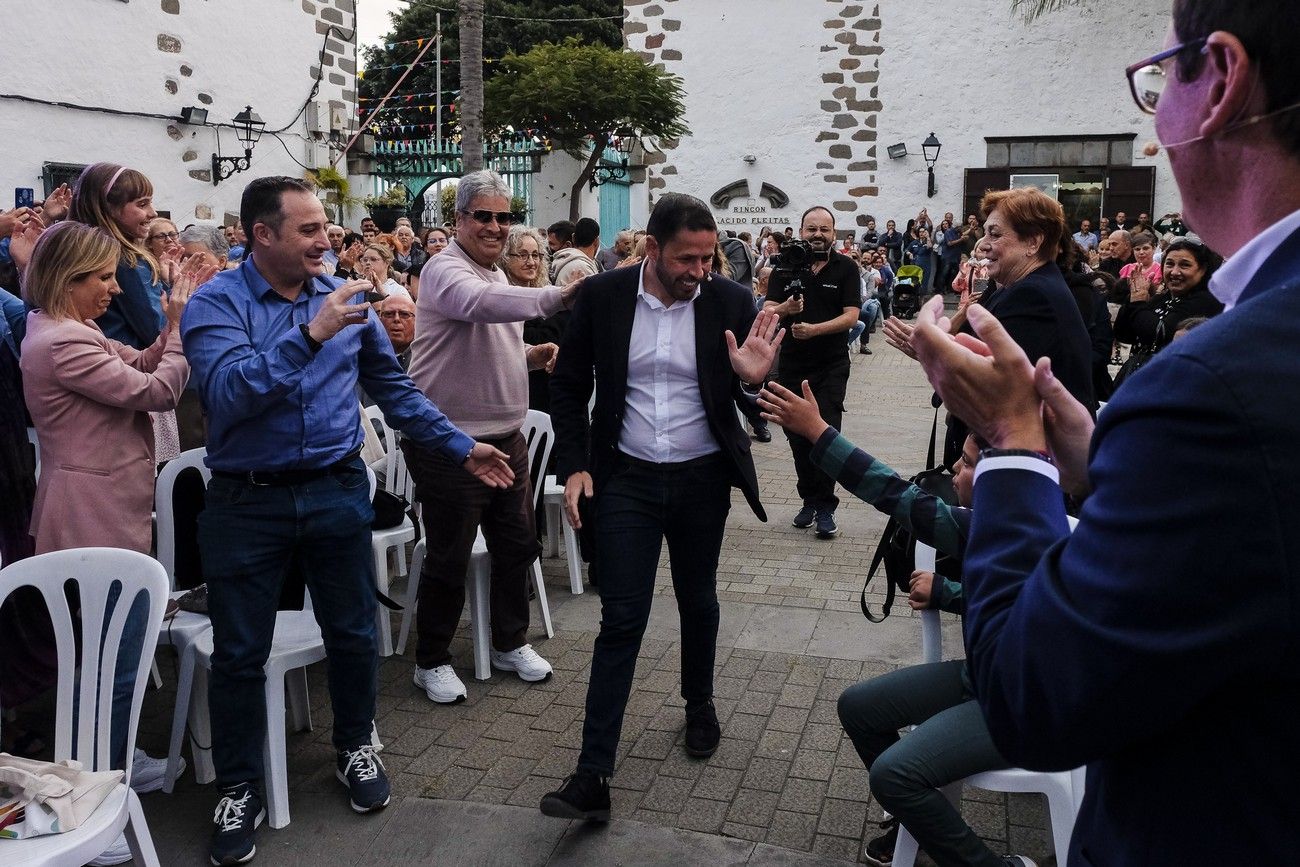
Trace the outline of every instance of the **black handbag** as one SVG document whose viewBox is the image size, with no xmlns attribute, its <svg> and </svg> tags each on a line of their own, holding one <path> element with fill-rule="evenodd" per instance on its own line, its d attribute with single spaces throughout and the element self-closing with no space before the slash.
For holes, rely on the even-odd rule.
<svg viewBox="0 0 1300 867">
<path fill-rule="evenodd" d="M 868 570 L 860 597 L 860 605 L 865 618 L 874 623 L 882 622 L 891 612 L 897 593 L 900 589 L 905 596 L 910 593 L 910 580 L 915 567 L 915 536 L 899 521 L 892 516 L 887 523 Z M 909 482 L 950 505 L 957 505 L 957 500 L 952 475 L 947 467 L 935 465 L 938 408 L 936 408 L 926 459 L 927 469 L 910 478 Z M 886 597 L 880 615 L 874 615 L 868 607 L 867 592 L 881 565 L 884 565 L 887 580 Z M 935 571 L 953 578 L 960 577 L 961 564 L 957 558 L 938 554 Z"/>
</svg>

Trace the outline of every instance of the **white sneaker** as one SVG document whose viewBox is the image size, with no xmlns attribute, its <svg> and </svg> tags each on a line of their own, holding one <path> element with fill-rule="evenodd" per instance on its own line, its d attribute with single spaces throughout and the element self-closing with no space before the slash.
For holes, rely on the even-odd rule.
<svg viewBox="0 0 1300 867">
<path fill-rule="evenodd" d="M 105 851 L 87 863 L 93 867 L 109 867 L 109 865 L 117 865 L 125 863 L 133 858 L 124 834 L 121 834 Z"/>
<path fill-rule="evenodd" d="M 516 672 L 521 679 L 530 682 L 539 682 L 547 679 L 553 674 L 552 666 L 532 649 L 531 645 L 527 644 L 509 652 L 500 652 L 494 649 L 490 651 L 491 666 L 499 670 Z"/>
<path fill-rule="evenodd" d="M 151 757 L 137 747 L 134 752 L 130 785 L 137 794 L 144 794 L 160 790 L 163 786 L 166 774 L 166 759 Z M 184 757 L 178 757 L 178 765 L 177 778 L 185 772 L 187 766 Z"/>
<path fill-rule="evenodd" d="M 424 689 L 429 699 L 435 703 L 450 704 L 462 701 L 468 697 L 465 685 L 456 674 L 449 663 L 429 669 L 415 668 L 414 684 Z"/>
</svg>

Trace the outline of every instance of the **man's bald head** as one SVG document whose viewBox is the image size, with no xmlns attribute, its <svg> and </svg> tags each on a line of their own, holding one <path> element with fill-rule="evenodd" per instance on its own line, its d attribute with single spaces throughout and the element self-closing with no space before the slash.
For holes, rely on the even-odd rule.
<svg viewBox="0 0 1300 867">
<path fill-rule="evenodd" d="M 1132 254 L 1132 238 L 1131 233 L 1125 230 L 1116 230 L 1109 235 L 1109 239 L 1112 243 L 1112 248 L 1114 257 L 1123 261 L 1127 262 Z"/>
</svg>

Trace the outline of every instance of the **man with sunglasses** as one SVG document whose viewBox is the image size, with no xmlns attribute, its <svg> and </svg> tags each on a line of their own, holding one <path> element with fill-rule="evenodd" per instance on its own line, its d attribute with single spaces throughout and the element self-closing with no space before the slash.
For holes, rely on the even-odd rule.
<svg viewBox="0 0 1300 867">
<path fill-rule="evenodd" d="M 526 636 L 530 616 L 527 581 L 531 565 L 539 555 L 527 445 L 521 431 L 528 407 L 528 370 L 553 368 L 558 348 L 552 343 L 530 346 L 523 341 L 523 321 L 547 317 L 573 304 L 578 286 L 536 288 L 512 286 L 497 264 L 515 216 L 510 210 L 511 190 L 498 173 L 485 170 L 466 175 L 457 185 L 455 237 L 443 252 L 429 259 L 420 274 L 415 335 L 411 348 L 410 377 L 451 419 L 478 440 L 492 444 L 508 455 L 515 481 L 505 490 L 480 490 L 468 473 L 442 456 L 407 439 L 402 445 L 422 508 L 429 551 L 421 573 L 416 616 L 418 634 L 415 682 L 434 703 L 455 703 L 466 699 L 466 687 L 453 670 L 450 647 L 463 607 L 469 557 L 481 527 L 491 558 L 491 665 L 517 674 L 527 682 L 542 681 L 551 675 L 551 666 L 529 646 Z"/>
<path fill-rule="evenodd" d="M 965 635 L 973 687 L 998 749 L 1011 763 L 1043 771 L 1087 765 L 1087 786 L 1070 845 L 1070 865 L 1292 864 L 1300 847 L 1300 805 L 1292 791 L 1299 760 L 1293 709 L 1300 701 L 1300 564 L 1293 502 L 1300 478 L 1294 450 L 1300 435 L 1300 181 L 1300 79 L 1293 73 L 1294 33 L 1300 30 L 1300 4 L 1278 0 L 1175 0 L 1166 49 L 1128 68 L 1133 96 L 1151 114 L 1181 192 L 1184 221 L 1213 249 L 1228 257 L 1209 284 L 1226 311 L 1160 353 L 1118 389 L 1095 426 L 1042 362 L 1036 367 L 982 308 L 970 307 L 970 322 L 985 347 L 949 339 L 939 307 L 923 310 L 911 343 L 946 406 L 990 442 L 975 473 L 974 506 L 977 515 L 964 561 Z M 1068 533 L 1061 489 L 1086 497 L 1074 535 Z"/>
</svg>

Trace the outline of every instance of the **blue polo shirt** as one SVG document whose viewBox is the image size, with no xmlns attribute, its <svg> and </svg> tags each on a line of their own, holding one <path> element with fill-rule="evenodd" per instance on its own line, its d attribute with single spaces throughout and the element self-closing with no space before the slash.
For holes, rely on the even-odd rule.
<svg viewBox="0 0 1300 867">
<path fill-rule="evenodd" d="M 457 428 L 419 391 L 399 365 L 386 333 L 371 310 L 364 323 L 346 326 L 313 354 L 299 325 L 309 323 L 343 280 L 323 276 L 310 279 L 293 302 L 274 291 L 249 257 L 237 268 L 218 273 L 189 300 L 182 319 L 182 341 L 195 384 L 208 413 L 208 468 L 225 471 L 315 469 L 330 466 L 361 447 L 360 405 L 354 389 L 359 382 L 380 408 L 391 425 L 424 447 L 439 451 L 460 464 L 475 442 Z"/>
</svg>

